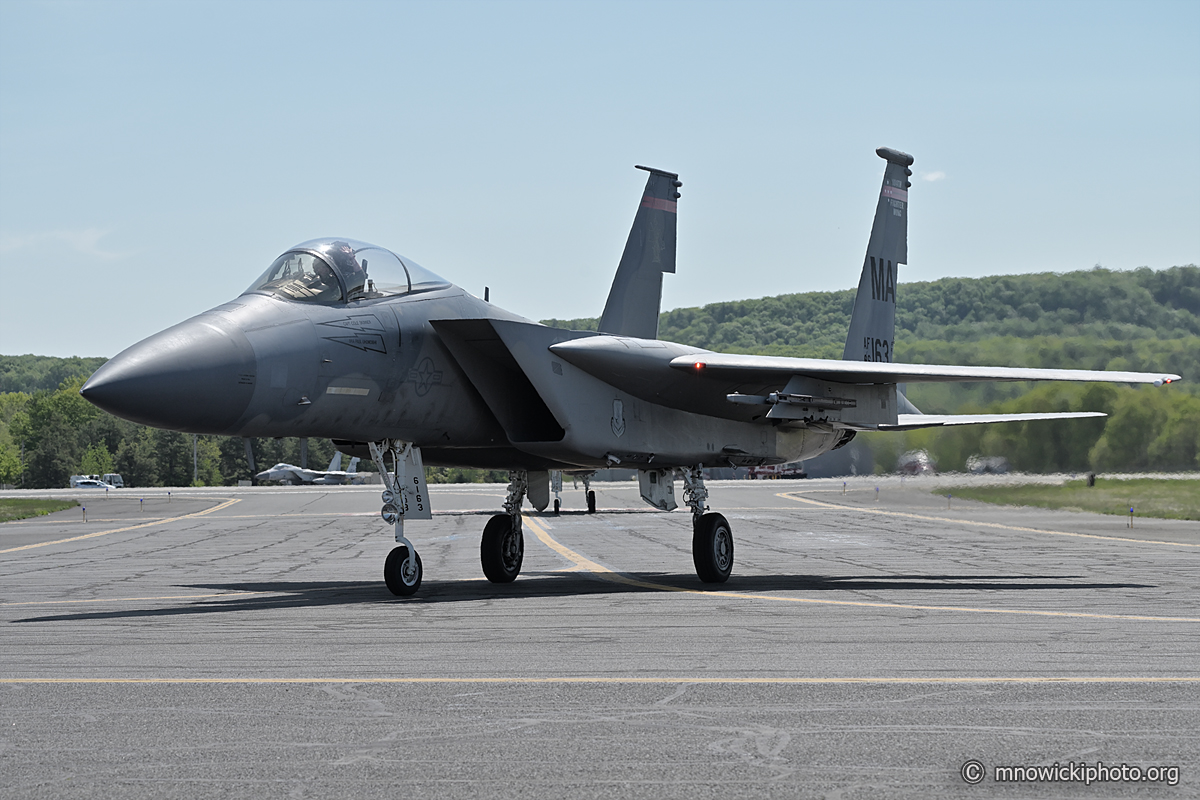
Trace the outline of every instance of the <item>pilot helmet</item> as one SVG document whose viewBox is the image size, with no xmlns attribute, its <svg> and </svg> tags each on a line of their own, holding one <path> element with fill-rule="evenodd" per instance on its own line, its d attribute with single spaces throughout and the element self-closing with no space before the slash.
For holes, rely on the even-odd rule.
<svg viewBox="0 0 1200 800">
<path fill-rule="evenodd" d="M 344 278 L 347 291 L 352 292 L 362 288 L 366 280 L 366 273 L 355 257 L 354 248 L 349 244 L 342 241 L 333 241 L 324 252 L 332 261 Z"/>
</svg>

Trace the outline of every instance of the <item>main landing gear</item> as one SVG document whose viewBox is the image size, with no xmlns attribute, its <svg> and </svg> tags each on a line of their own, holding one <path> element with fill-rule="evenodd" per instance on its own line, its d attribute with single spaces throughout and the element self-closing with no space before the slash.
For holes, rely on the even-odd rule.
<svg viewBox="0 0 1200 800">
<path fill-rule="evenodd" d="M 521 511 L 522 502 L 528 489 L 528 473 L 524 470 L 510 471 L 510 482 L 504 507 L 505 513 L 496 515 L 490 518 L 484 529 L 480 549 L 481 563 L 485 575 L 492 583 L 510 583 L 519 575 L 523 560 L 523 537 Z"/>
<path fill-rule="evenodd" d="M 724 583 L 732 572 L 734 556 L 734 543 L 731 529 L 724 515 L 709 512 L 707 503 L 708 493 L 704 483 L 701 468 L 687 468 L 678 470 L 684 484 L 684 502 L 693 512 L 693 560 L 698 577 L 705 583 Z"/>
<path fill-rule="evenodd" d="M 585 496 L 587 513 L 592 514 L 596 513 L 596 495 L 595 491 L 591 489 L 591 479 L 595 476 L 595 471 L 589 471 L 585 472 L 571 472 L 573 487 L 578 488 L 577 480 L 582 480 Z M 559 505 L 556 499 L 555 512 L 558 513 Z"/>
</svg>

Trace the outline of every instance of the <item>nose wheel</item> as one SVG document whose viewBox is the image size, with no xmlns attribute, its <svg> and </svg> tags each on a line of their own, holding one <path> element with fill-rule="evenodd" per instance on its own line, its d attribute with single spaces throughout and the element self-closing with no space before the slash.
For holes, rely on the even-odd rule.
<svg viewBox="0 0 1200 800">
<path fill-rule="evenodd" d="M 384 576 L 387 587 L 395 596 L 410 596 L 417 592 L 421 585 L 423 573 L 422 563 L 419 554 L 405 546 L 398 546 L 392 550 L 385 561 Z"/>
</svg>

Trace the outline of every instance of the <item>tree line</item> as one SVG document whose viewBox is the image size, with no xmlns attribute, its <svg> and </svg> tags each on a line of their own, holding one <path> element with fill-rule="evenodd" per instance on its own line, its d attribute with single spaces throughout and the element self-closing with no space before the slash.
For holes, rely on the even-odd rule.
<svg viewBox="0 0 1200 800">
<path fill-rule="evenodd" d="M 1125 341 L 1147 339 L 1179 339 L 1200 336 L 1200 268 L 1192 264 L 1157 271 L 1146 268 L 1119 272 L 1099 267 L 1085 271 L 965 278 L 946 278 L 929 282 L 902 283 L 897 289 L 896 346 L 918 341 L 975 342 L 991 338 L 1067 337 L 1100 341 Z M 658 338 L 722 352 L 738 352 L 840 359 L 853 306 L 855 289 L 832 292 L 814 292 L 726 302 L 662 312 Z M 547 325 L 596 331 L 597 318 L 543 320 Z"/>
<path fill-rule="evenodd" d="M 55 390 L 41 389 L 0 393 L 0 484 L 33 488 L 60 488 L 69 485 L 70 475 L 119 473 L 128 487 L 232 485 L 241 480 L 252 480 L 254 475 L 246 455 L 246 441 L 250 443 L 256 470 L 260 471 L 278 463 L 302 464 L 300 439 L 244 438 L 224 436 L 199 436 L 146 427 L 114 417 L 96 408 L 78 394 L 90 372 L 82 372 L 91 360 L 103 363 L 104 359 L 55 359 L 47 357 L 21 356 L 21 367 L 37 386 L 44 375 L 67 374 Z M 508 480 L 506 471 L 429 467 L 426 474 L 430 483 L 496 482 Z M 337 451 L 330 440 L 309 439 L 307 461 L 309 468 L 324 470 Z M 371 461 L 361 461 L 357 468 L 361 472 L 378 471 Z M 9 357 L 0 357 L 0 369 L 14 360 Z M 347 469 L 350 460 L 343 458 L 342 468 Z"/>
<path fill-rule="evenodd" d="M 902 285 L 898 294 L 896 348 L 898 362 L 1176 372 L 1186 378 L 1182 384 L 1158 389 L 1094 384 L 962 383 L 909 385 L 906 395 L 926 413 L 995 413 L 1096 410 L 1110 414 L 1106 419 L 958 427 L 862 436 L 856 444 L 871 449 L 877 468 L 890 472 L 900 451 L 928 449 L 943 470 L 961 470 L 971 454 L 1005 456 L 1016 469 L 1033 472 L 1101 470 L 1200 469 L 1200 268 L 1188 266 L 1118 272 L 1100 268 L 1073 273 L 960 278 Z M 83 400 L 77 389 L 105 359 L 26 356 L 0 356 L 0 484 L 46 487 L 66 486 L 70 475 L 120 472 L 129 486 L 232 484 L 252 477 L 242 438 L 190 435 L 147 428 L 112 417 Z M 668 311 L 660 317 L 660 338 L 722 351 L 840 358 L 852 306 L 853 291 L 779 296 Z M 300 464 L 298 439 L 251 439 L 257 470 L 279 462 Z M 507 480 L 506 472 L 431 467 L 430 482 Z M 309 467 L 323 469 L 335 452 L 330 441 L 309 441 Z M 545 321 L 559 326 L 595 330 L 596 319 Z"/>
</svg>

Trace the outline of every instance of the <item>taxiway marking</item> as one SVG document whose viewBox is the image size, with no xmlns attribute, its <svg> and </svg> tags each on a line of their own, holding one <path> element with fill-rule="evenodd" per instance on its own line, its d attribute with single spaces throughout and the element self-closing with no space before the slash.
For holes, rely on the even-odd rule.
<svg viewBox="0 0 1200 800">
<path fill-rule="evenodd" d="M 229 498 L 222 503 L 209 509 L 179 516 L 159 519 L 121 528 L 106 530 L 63 539 L 31 544 L 0 550 L 0 554 L 9 553 L 47 546 L 66 543 L 98 537 L 106 535 L 160 525 L 170 521 L 181 520 L 203 516 L 226 508 L 241 501 L 235 498 Z"/>
<path fill-rule="evenodd" d="M 927 516 L 905 512 L 889 511 L 881 509 L 865 508 L 828 503 L 797 496 L 792 492 L 785 492 L 775 495 L 782 498 L 832 510 L 847 511 L 854 511 L 871 514 L 908 518 L 917 520 L 978 526 L 1015 531 L 1141 544 L 1151 544 L 1198 548 L 1200 544 L 1141 539 L 1051 530 L 945 517 Z"/>
<path fill-rule="evenodd" d="M 532 518 L 525 516 L 524 520 L 543 544 L 573 563 L 581 570 L 590 572 L 607 581 L 660 591 L 698 595 L 708 597 L 759 600 L 805 604 L 935 611 L 1056 617 L 1187 623 L 1200 623 L 1200 618 L 1112 614 L 975 607 L 922 605 L 866 601 L 832 600 L 692 589 L 642 580 L 611 570 L 562 545 Z"/>
</svg>

